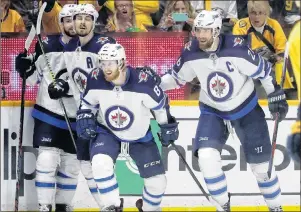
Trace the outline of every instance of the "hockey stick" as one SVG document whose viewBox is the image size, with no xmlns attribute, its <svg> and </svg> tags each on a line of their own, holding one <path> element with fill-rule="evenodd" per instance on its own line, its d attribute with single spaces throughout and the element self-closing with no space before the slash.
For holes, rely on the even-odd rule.
<svg viewBox="0 0 301 212">
<path fill-rule="evenodd" d="M 14 211 L 18 212 L 19 206 L 19 198 L 20 184 L 22 176 L 22 171 L 21 173 L 22 168 L 23 150 L 22 145 L 23 147 L 23 128 L 24 122 L 25 100 L 26 82 L 26 78 L 24 75 L 22 78 L 21 103 L 20 108 L 20 118 L 19 135 L 18 154 L 17 176 L 15 194 L 15 204 Z M 26 55 L 33 40 L 36 32 L 34 26 L 32 26 L 29 34 L 25 42 L 24 54 Z"/>
<path fill-rule="evenodd" d="M 205 190 L 193 172 L 191 168 L 184 157 L 181 153 L 177 147 L 174 143 L 175 142 L 170 142 L 171 146 L 173 147 L 180 158 L 184 164 L 185 166 L 188 170 L 191 176 L 197 185 L 204 195 L 208 201 L 214 205 L 219 211 L 224 211 L 224 210 L 219 204 L 215 202 L 212 198 Z M 161 137 L 159 133 L 156 133 L 160 141 L 161 139 Z M 152 112 L 152 114 L 154 117 L 155 118 L 154 114 Z"/>
<path fill-rule="evenodd" d="M 38 39 L 39 44 L 45 61 L 48 69 L 49 69 L 50 77 L 51 75 L 52 80 L 55 80 L 55 75 L 53 72 L 46 54 L 45 53 L 44 47 L 42 41 L 40 32 L 41 28 L 42 17 L 45 9 L 47 5 L 47 2 L 44 2 L 40 9 L 38 16 L 37 23 L 37 27 L 36 31 Z M 60 106 L 63 111 L 65 120 L 71 137 L 74 147 L 77 151 L 77 149 L 71 126 L 69 118 L 68 118 L 66 109 L 64 104 L 61 98 L 59 99 L 58 99 Z"/>
<path fill-rule="evenodd" d="M 276 146 L 276 142 L 278 130 L 279 122 L 279 113 L 276 113 L 276 116 L 274 124 L 274 129 L 272 139 L 272 148 L 271 157 L 269 161 L 268 172 L 267 171 L 269 179 L 271 178 L 271 174 L 272 170 L 274 157 Z M 284 61 L 282 69 L 282 72 L 280 86 L 282 89 L 284 84 L 286 74 L 286 70 L 288 61 L 289 49 L 289 42 L 286 43 L 286 44 L 284 56 Z"/>
</svg>

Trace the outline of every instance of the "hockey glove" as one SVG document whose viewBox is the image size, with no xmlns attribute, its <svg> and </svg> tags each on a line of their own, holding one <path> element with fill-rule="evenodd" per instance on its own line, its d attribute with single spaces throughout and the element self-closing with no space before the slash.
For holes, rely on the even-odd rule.
<svg viewBox="0 0 301 212">
<path fill-rule="evenodd" d="M 162 144 L 162 146 L 167 147 L 169 146 L 171 142 L 173 142 L 178 139 L 179 134 L 178 127 L 178 121 L 177 123 L 174 117 L 172 118 L 172 122 L 167 124 L 159 125 L 161 130 L 160 134 L 158 134 L 160 140 Z"/>
<path fill-rule="evenodd" d="M 90 109 L 81 109 L 83 110 L 78 110 L 77 115 L 76 122 L 76 126 L 77 136 L 86 140 L 89 140 L 96 137 L 97 133 L 96 131 L 97 129 L 97 125 L 96 121 L 95 116 Z"/>
<path fill-rule="evenodd" d="M 48 93 L 50 98 L 53 99 L 58 99 L 63 97 L 67 97 L 67 94 L 69 90 L 69 86 L 68 82 L 67 82 L 62 79 L 56 79 L 51 83 L 49 84 L 48 89 Z"/>
<path fill-rule="evenodd" d="M 301 132 L 300 127 L 300 120 L 297 120 L 292 127 L 292 134 L 288 136 L 287 142 L 287 146 L 288 152 L 289 152 L 291 156 L 295 161 L 300 163 L 301 157 L 301 140 L 300 136 Z"/>
<path fill-rule="evenodd" d="M 47 2 L 47 5 L 45 9 L 45 13 L 46 11 L 47 13 L 51 11 L 54 6 L 55 2 L 55 0 L 42 0 L 42 3 Z"/>
<path fill-rule="evenodd" d="M 15 62 L 15 68 L 16 70 L 19 74 L 21 78 L 25 77 L 26 79 L 34 73 L 35 69 L 35 67 L 33 61 L 34 59 L 32 54 L 30 55 L 28 55 L 24 53 L 21 53 L 16 57 Z"/>
<path fill-rule="evenodd" d="M 160 85 L 161 81 L 161 77 L 151 68 L 146 66 L 142 67 L 137 67 L 137 70 L 141 71 L 145 73 L 155 81 L 157 85 Z"/>
<path fill-rule="evenodd" d="M 271 112 L 272 116 L 272 117 L 275 121 L 276 115 L 278 112 L 279 120 L 280 121 L 281 121 L 285 118 L 288 111 L 288 105 L 284 91 L 278 86 L 278 88 L 276 87 L 274 92 L 268 95 L 268 101 L 269 111 Z"/>
</svg>

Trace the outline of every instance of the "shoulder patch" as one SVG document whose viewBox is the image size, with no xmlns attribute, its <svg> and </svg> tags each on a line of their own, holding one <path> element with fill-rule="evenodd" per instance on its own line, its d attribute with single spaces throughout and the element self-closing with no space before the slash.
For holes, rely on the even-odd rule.
<svg viewBox="0 0 301 212">
<path fill-rule="evenodd" d="M 148 78 L 148 74 L 143 71 L 140 71 L 139 75 L 139 79 L 138 83 L 145 82 L 147 82 Z"/>
<path fill-rule="evenodd" d="M 190 41 L 186 43 L 184 47 L 186 49 L 190 51 L 191 43 L 193 42 Z"/>
<path fill-rule="evenodd" d="M 94 68 L 91 72 L 91 78 L 92 78 L 96 80 L 98 79 L 99 71 L 99 69 L 98 68 Z"/>
<path fill-rule="evenodd" d="M 246 26 L 247 25 L 246 21 L 242 20 L 240 21 L 239 22 L 239 27 L 241 28 Z"/>
<path fill-rule="evenodd" d="M 234 47 L 238 45 L 242 45 L 244 41 L 244 39 L 240 37 L 235 37 L 234 42 L 233 48 Z"/>
<path fill-rule="evenodd" d="M 107 37 L 99 37 L 96 43 L 100 43 L 103 44 L 109 41 L 109 38 Z"/>
</svg>

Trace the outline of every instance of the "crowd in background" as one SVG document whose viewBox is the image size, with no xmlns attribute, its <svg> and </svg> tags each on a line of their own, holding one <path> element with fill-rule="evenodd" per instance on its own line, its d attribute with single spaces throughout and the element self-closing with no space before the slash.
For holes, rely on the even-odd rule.
<svg viewBox="0 0 301 212">
<path fill-rule="evenodd" d="M 48 5 L 43 16 L 43 29 L 46 34 L 59 33 L 58 18 L 58 13 L 63 5 L 73 3 L 89 3 L 93 4 L 99 13 L 99 17 L 96 23 L 96 32 L 144 32 L 152 31 L 173 32 L 180 32 L 184 31 L 191 32 L 193 25 L 193 21 L 197 13 L 204 9 L 218 11 L 223 18 L 223 25 L 222 32 L 249 36 L 250 44 L 251 48 L 274 64 L 274 68 L 277 81 L 280 81 L 285 45 L 289 34 L 294 24 L 300 20 L 300 11 L 295 1 L 289 0 L 268 0 L 264 1 L 244 0 L 231 0 L 227 1 L 205 0 L 184 1 L 146 0 L 59 0 L 41 0 L 47 2 Z M 42 3 L 37 0 L 1 0 L 1 32 L 22 32 L 29 31 L 33 21 L 35 22 L 39 6 Z M 292 91 L 296 90 L 296 85 L 293 72 L 288 69 L 284 87 L 288 91 Z M 186 19 L 181 16 L 181 21 L 175 20 L 175 13 L 182 14 L 187 14 Z M 294 98 L 294 92 L 287 92 L 288 98 Z"/>
</svg>

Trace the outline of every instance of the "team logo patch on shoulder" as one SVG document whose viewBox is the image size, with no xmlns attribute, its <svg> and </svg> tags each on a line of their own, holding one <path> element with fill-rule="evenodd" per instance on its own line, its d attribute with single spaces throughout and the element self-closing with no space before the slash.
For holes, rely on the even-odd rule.
<svg viewBox="0 0 301 212">
<path fill-rule="evenodd" d="M 192 42 L 190 41 L 186 43 L 184 48 L 190 51 L 191 45 Z"/>
<path fill-rule="evenodd" d="M 138 83 L 145 82 L 147 82 L 148 78 L 148 74 L 142 71 L 140 71 L 139 75 L 139 79 Z"/>
<path fill-rule="evenodd" d="M 72 78 L 73 80 L 77 86 L 80 92 L 83 93 L 85 91 L 87 84 L 88 73 L 83 70 L 80 68 L 75 68 L 72 72 Z"/>
<path fill-rule="evenodd" d="M 244 41 L 244 39 L 240 37 L 236 37 L 234 40 L 234 47 L 238 45 L 242 45 Z"/>
<path fill-rule="evenodd" d="M 98 68 L 94 68 L 91 72 L 91 77 L 96 80 L 98 79 L 99 71 L 99 69 Z"/>
<path fill-rule="evenodd" d="M 105 114 L 106 124 L 107 122 L 108 127 L 115 131 L 119 131 L 126 130 L 132 126 L 134 120 L 134 116 L 132 112 L 126 108 L 122 106 L 113 106 L 109 108 L 108 108 Z"/>
<path fill-rule="evenodd" d="M 223 73 L 219 72 L 214 72 L 210 74 L 207 79 L 207 90 L 209 95 L 214 101 L 221 102 L 225 101 L 229 98 L 230 98 L 233 92 L 233 83 L 230 77 Z"/>
<path fill-rule="evenodd" d="M 103 44 L 109 41 L 109 38 L 107 37 L 102 37 L 98 38 L 98 39 L 96 43 L 99 43 Z"/>
<path fill-rule="evenodd" d="M 247 24 L 247 22 L 243 20 L 239 21 L 239 27 L 242 28 L 246 26 Z"/>
<path fill-rule="evenodd" d="M 49 40 L 50 39 L 46 36 L 44 37 L 42 37 L 42 42 L 46 44 L 48 44 Z"/>
</svg>

